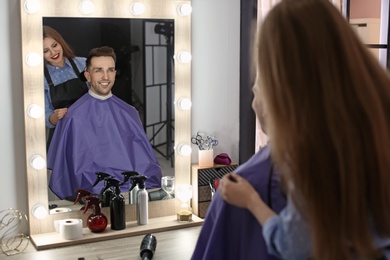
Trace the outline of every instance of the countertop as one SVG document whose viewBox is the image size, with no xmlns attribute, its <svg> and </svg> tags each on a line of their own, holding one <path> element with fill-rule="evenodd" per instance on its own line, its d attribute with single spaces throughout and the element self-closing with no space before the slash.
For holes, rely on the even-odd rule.
<svg viewBox="0 0 390 260">
<path fill-rule="evenodd" d="M 141 242 L 145 235 L 134 236 L 78 245 L 37 251 L 31 242 L 23 253 L 12 256 L 7 256 L 0 251 L 0 259 L 17 260 L 77 260 L 82 257 L 86 260 L 132 260 L 141 259 L 139 254 Z M 157 239 L 157 245 L 153 260 L 183 260 L 190 259 L 196 244 L 200 232 L 201 226 L 192 227 L 161 232 L 153 233 Z"/>
</svg>

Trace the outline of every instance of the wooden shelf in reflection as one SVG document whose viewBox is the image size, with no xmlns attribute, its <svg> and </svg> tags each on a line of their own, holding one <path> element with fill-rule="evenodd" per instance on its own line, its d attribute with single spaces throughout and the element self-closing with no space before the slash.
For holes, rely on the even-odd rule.
<svg viewBox="0 0 390 260">
<path fill-rule="evenodd" d="M 83 237 L 75 240 L 65 240 L 60 237 L 59 233 L 55 232 L 41 234 L 31 235 L 31 240 L 37 250 L 41 250 L 65 246 L 76 245 L 106 240 L 108 239 L 114 239 L 134 236 L 178 229 L 202 225 L 203 221 L 204 220 L 194 215 L 192 217 L 192 221 L 186 222 L 179 222 L 176 215 L 172 215 L 170 216 L 160 217 L 149 219 L 148 224 L 146 225 L 138 225 L 136 221 L 127 222 L 125 230 L 111 230 L 109 224 L 103 233 L 93 233 L 87 228 L 83 228 Z"/>
</svg>

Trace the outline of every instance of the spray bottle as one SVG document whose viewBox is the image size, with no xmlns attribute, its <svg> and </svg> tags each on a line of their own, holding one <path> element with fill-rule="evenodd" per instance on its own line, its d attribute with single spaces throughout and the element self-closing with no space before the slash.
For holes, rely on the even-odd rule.
<svg viewBox="0 0 390 260">
<path fill-rule="evenodd" d="M 81 204 L 85 204 L 85 197 L 91 195 L 91 192 L 83 189 L 76 189 L 77 195 L 76 199 L 73 205 L 75 205 L 79 202 Z M 85 206 L 84 206 L 79 210 L 84 210 L 85 208 Z"/>
<path fill-rule="evenodd" d="M 145 181 L 148 177 L 141 175 L 137 176 L 132 176 L 133 181 L 138 187 L 139 189 L 137 193 L 137 219 L 138 225 L 144 225 L 148 224 L 148 193 L 146 190 L 145 185 Z"/>
<path fill-rule="evenodd" d="M 104 231 L 107 226 L 108 220 L 107 222 L 107 217 L 102 213 L 99 205 L 100 203 L 100 199 L 96 197 L 90 196 L 86 196 L 85 198 L 86 204 L 84 212 L 84 215 L 91 206 L 93 210 L 93 213 L 88 216 L 87 221 L 87 225 L 91 232 L 98 233 Z"/>
<path fill-rule="evenodd" d="M 79 201 L 81 204 L 85 204 L 85 197 L 91 195 L 91 192 L 87 190 L 81 189 L 76 189 L 77 195 L 76 200 L 75 200 L 73 205 L 76 205 Z"/>
<path fill-rule="evenodd" d="M 131 184 L 129 190 L 129 204 L 136 204 L 136 200 L 138 188 L 134 182 L 132 178 L 135 176 L 139 176 L 140 175 L 138 172 L 134 171 L 125 171 L 127 172 L 123 172 L 120 174 L 124 175 L 124 181 L 119 185 L 124 185 L 126 182 L 130 180 Z"/>
<path fill-rule="evenodd" d="M 119 181 L 113 178 L 107 178 L 106 181 L 107 181 L 109 186 L 111 187 L 115 187 L 113 195 L 111 196 L 110 203 L 110 208 L 111 228 L 113 230 L 120 230 L 125 229 L 126 225 L 125 206 L 125 200 L 123 196 L 119 187 Z"/>
<path fill-rule="evenodd" d="M 106 173 L 102 172 L 96 172 L 96 177 L 97 177 L 92 187 L 95 187 L 100 181 L 104 180 L 104 186 L 101 190 L 98 196 L 101 200 L 101 207 L 109 207 L 110 205 L 110 199 L 114 191 L 108 184 L 107 181 L 108 178 L 112 178 L 112 176 Z"/>
</svg>

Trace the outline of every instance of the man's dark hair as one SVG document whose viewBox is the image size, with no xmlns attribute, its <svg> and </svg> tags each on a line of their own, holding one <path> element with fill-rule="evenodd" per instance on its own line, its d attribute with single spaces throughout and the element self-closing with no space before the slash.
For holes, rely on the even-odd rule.
<svg viewBox="0 0 390 260">
<path fill-rule="evenodd" d="M 116 62 L 116 55 L 113 48 L 106 46 L 101 46 L 103 47 L 99 47 L 91 49 L 88 55 L 86 62 L 86 71 L 91 65 L 91 59 L 94 57 L 110 56 L 111 57 L 115 60 L 113 61 Z"/>
<path fill-rule="evenodd" d="M 102 47 L 98 47 L 91 49 L 86 60 L 86 66 L 84 70 L 79 74 L 79 78 L 83 81 L 87 81 L 87 80 L 84 75 L 84 71 L 88 70 L 88 69 L 91 65 L 91 59 L 94 57 L 99 57 L 108 56 L 113 58 L 115 63 L 116 61 L 116 55 L 113 48 L 106 46 L 100 46 Z"/>
</svg>

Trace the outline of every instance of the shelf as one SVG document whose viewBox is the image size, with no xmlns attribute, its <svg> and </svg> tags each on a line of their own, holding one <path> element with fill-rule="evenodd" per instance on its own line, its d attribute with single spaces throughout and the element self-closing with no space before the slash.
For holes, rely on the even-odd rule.
<svg viewBox="0 0 390 260">
<path fill-rule="evenodd" d="M 192 216 L 192 221 L 188 222 L 178 222 L 176 214 L 172 216 L 168 216 L 149 219 L 148 224 L 146 225 L 138 225 L 136 221 L 127 222 L 125 230 L 111 230 L 109 224 L 103 233 L 93 233 L 87 228 L 83 228 L 83 237 L 75 240 L 65 240 L 60 237 L 59 233 L 55 232 L 33 235 L 30 236 L 33 243 L 37 250 L 42 250 L 61 247 L 93 242 L 101 241 L 109 239 L 114 239 L 134 236 L 165 231 L 203 225 L 203 220 L 195 215 Z"/>
<path fill-rule="evenodd" d="M 211 190 L 209 184 L 210 179 L 213 178 L 221 179 L 224 175 L 235 170 L 238 166 L 238 164 L 234 163 L 230 165 L 224 165 L 214 164 L 214 166 L 208 167 L 201 167 L 197 164 L 192 164 L 191 181 L 193 188 L 193 192 L 192 203 L 193 213 L 201 218 L 205 218 L 207 211 L 212 199 Z"/>
</svg>

